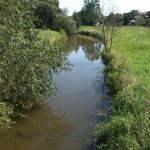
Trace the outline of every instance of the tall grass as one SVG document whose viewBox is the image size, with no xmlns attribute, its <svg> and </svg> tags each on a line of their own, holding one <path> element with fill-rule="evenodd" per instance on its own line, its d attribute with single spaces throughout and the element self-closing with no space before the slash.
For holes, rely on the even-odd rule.
<svg viewBox="0 0 150 150">
<path fill-rule="evenodd" d="M 61 34 L 59 32 L 53 31 L 49 29 L 40 29 L 39 32 L 40 38 L 44 40 L 48 39 L 51 44 L 55 43 L 53 42 L 61 38 Z"/>
<path fill-rule="evenodd" d="M 103 124 L 98 124 L 95 129 L 95 145 L 98 150 L 150 150 L 150 29 L 146 28 L 138 27 L 121 27 L 119 32 L 116 37 L 114 43 L 112 50 L 110 53 L 104 51 L 102 55 L 104 62 L 106 66 L 105 70 L 108 77 L 107 83 L 110 90 L 112 107 L 111 107 L 112 113 L 109 120 Z M 97 27 L 95 30 L 97 31 Z"/>
<path fill-rule="evenodd" d="M 48 29 L 45 30 L 41 29 L 39 31 L 39 35 L 42 40 L 47 41 L 48 41 L 50 45 L 54 45 L 54 44 L 58 45 L 62 48 L 64 48 L 65 44 L 66 45 L 68 38 L 66 32 L 64 30 L 60 30 L 60 32 L 55 31 Z"/>
<path fill-rule="evenodd" d="M 101 32 L 99 29 L 99 27 L 87 26 L 83 26 L 79 28 L 77 32 L 78 34 L 82 34 L 90 36 L 97 38 L 102 39 Z"/>
</svg>

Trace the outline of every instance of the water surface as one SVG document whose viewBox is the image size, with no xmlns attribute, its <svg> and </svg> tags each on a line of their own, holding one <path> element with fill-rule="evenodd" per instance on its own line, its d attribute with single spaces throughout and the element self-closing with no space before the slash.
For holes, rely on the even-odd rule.
<svg viewBox="0 0 150 150">
<path fill-rule="evenodd" d="M 89 38 L 82 36 L 73 36 L 69 38 L 66 48 L 64 50 L 70 61 L 73 66 L 71 71 L 62 73 L 54 77 L 56 80 L 57 89 L 57 93 L 54 99 L 49 98 L 48 102 L 41 106 L 35 106 L 31 111 L 27 112 L 28 118 L 18 120 L 16 124 L 10 129 L 6 132 L 0 135 L 0 150 L 87 150 L 91 149 L 89 146 L 88 141 L 93 138 L 93 130 L 96 123 L 103 120 L 105 118 L 101 114 L 107 107 L 107 102 L 105 102 L 105 95 L 103 92 L 104 88 L 103 84 L 104 78 L 103 70 L 104 66 L 100 57 L 100 51 L 102 44 L 98 41 L 94 39 Z"/>
</svg>

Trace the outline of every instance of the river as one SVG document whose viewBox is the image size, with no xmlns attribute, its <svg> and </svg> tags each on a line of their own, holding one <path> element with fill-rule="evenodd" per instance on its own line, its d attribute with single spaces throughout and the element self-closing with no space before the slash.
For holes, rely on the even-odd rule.
<svg viewBox="0 0 150 150">
<path fill-rule="evenodd" d="M 92 150 L 89 143 L 93 138 L 93 133 L 94 127 L 98 122 L 102 121 L 106 118 L 104 114 L 108 107 L 108 103 L 106 100 L 105 88 L 104 83 L 104 65 L 102 61 L 100 56 L 100 52 L 102 45 L 98 40 L 81 36 L 73 36 L 69 38 L 66 48 L 64 50 L 72 65 L 71 71 L 65 72 L 60 73 L 59 75 L 55 75 L 54 77 L 56 81 L 57 89 L 57 93 L 54 99 L 49 98 L 47 102 L 44 105 L 36 106 L 33 109 L 26 113 L 27 117 L 17 120 L 17 123 L 13 125 L 11 129 L 4 133 L 0 135 L 0 150 Z"/>
</svg>

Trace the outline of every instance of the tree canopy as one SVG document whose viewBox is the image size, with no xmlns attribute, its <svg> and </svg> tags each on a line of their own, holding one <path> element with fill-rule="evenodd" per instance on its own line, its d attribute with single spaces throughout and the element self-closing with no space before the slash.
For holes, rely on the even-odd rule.
<svg viewBox="0 0 150 150">
<path fill-rule="evenodd" d="M 100 16 L 101 12 L 100 5 L 100 1 L 98 0 L 84 0 L 84 4 L 82 10 L 82 24 L 85 25 L 93 25 L 99 21 Z"/>
<path fill-rule="evenodd" d="M 61 9 L 59 7 L 59 1 L 57 0 L 33 0 L 32 3 L 32 9 L 35 15 L 36 19 L 35 18 L 35 23 L 37 27 L 51 27 L 53 25 L 53 21 L 57 15 L 61 13 Z"/>
<path fill-rule="evenodd" d="M 62 28 L 68 35 L 72 34 L 75 34 L 76 32 L 76 27 L 77 29 L 76 23 L 71 17 L 61 14 L 62 15 L 58 15 L 55 19 L 53 25 L 53 29 L 57 30 L 61 30 Z"/>
</svg>

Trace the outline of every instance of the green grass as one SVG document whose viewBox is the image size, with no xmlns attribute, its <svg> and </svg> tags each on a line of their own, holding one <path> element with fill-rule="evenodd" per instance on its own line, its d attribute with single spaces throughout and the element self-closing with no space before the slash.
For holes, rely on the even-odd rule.
<svg viewBox="0 0 150 150">
<path fill-rule="evenodd" d="M 138 92 L 142 94 L 144 92 L 148 99 L 150 99 L 150 29 L 146 28 L 138 27 L 123 27 L 118 34 L 114 42 L 114 44 L 113 48 L 117 54 L 118 54 L 125 58 L 128 64 L 128 68 L 129 68 L 131 73 L 134 74 L 134 75 L 138 82 L 139 86 L 139 90 L 137 89 Z"/>
<path fill-rule="evenodd" d="M 68 38 L 66 32 L 64 30 L 60 30 L 60 32 L 55 31 L 48 29 L 45 30 L 41 29 L 39 31 L 39 35 L 42 40 L 47 42 L 51 45 L 54 45 L 54 43 L 62 49 L 64 48 L 67 42 Z"/>
<path fill-rule="evenodd" d="M 99 27 L 89 26 L 82 26 L 78 29 L 77 33 L 79 34 L 83 34 L 91 36 L 97 38 L 101 39 L 102 38 L 101 34 L 101 30 L 100 32 Z"/>
<path fill-rule="evenodd" d="M 84 30 L 93 31 L 97 31 L 99 28 L 100 27 L 92 26 L 82 26 L 77 30 L 79 31 Z"/>
<path fill-rule="evenodd" d="M 39 34 L 42 40 L 48 39 L 52 45 L 54 41 L 60 39 L 61 37 L 61 36 L 60 32 L 53 31 L 49 29 L 43 30 L 45 29 L 40 29 L 39 32 Z"/>
<path fill-rule="evenodd" d="M 113 149 L 122 150 L 146 150 L 150 149 L 150 29 L 141 27 L 120 27 L 119 31 L 114 41 L 112 49 L 110 53 L 104 51 L 102 55 L 104 62 L 106 65 L 105 71 L 106 71 L 108 78 L 107 83 L 112 95 L 111 101 L 112 105 L 111 107 L 112 113 L 107 123 L 97 125 L 95 131 L 95 145 L 98 150 L 115 150 Z M 98 28 L 96 26 L 95 31 L 93 27 L 83 27 L 84 30 L 89 28 L 89 32 L 93 32 L 97 32 Z"/>
</svg>

